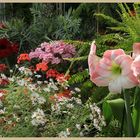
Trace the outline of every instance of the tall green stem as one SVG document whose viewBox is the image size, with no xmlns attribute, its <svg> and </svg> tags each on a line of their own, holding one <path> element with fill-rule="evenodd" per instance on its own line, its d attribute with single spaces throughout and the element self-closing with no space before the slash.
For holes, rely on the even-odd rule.
<svg viewBox="0 0 140 140">
<path fill-rule="evenodd" d="M 134 131 L 132 119 L 131 114 L 130 101 L 130 94 L 125 92 L 125 90 L 123 91 L 125 102 L 125 107 L 127 120 L 127 124 L 128 134 L 129 137 L 134 137 Z"/>
</svg>

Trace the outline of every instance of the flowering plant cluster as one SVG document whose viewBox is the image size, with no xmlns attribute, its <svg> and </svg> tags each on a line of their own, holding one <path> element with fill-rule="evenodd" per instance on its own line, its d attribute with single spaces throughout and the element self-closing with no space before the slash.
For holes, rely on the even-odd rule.
<svg viewBox="0 0 140 140">
<path fill-rule="evenodd" d="M 71 77 L 69 74 L 65 74 L 65 70 L 60 72 L 54 67 L 54 63 L 51 63 L 52 59 L 45 59 L 36 58 L 36 62 L 31 56 L 32 52 L 28 54 L 24 53 L 20 54 L 17 59 L 17 63 L 14 69 L 10 69 L 9 74 L 5 74 L 5 71 L 9 68 L 4 64 L 0 64 L 0 86 L 3 88 L 0 91 L 0 136 L 54 136 L 60 137 L 81 136 L 88 136 L 93 127 L 96 133 L 101 131 L 106 125 L 104 117 L 97 105 L 91 102 L 85 103 L 81 100 L 81 90 L 75 85 L 71 86 L 68 82 Z M 53 43 L 44 43 L 45 49 L 54 49 L 52 53 L 59 54 L 60 63 L 64 57 L 71 57 L 75 54 L 75 50 L 74 46 L 64 44 L 62 41 Z M 55 62 L 55 66 L 59 66 L 59 64 Z M 45 55 L 51 53 L 46 51 Z"/>
<path fill-rule="evenodd" d="M 54 64 L 58 64 L 62 62 L 63 60 L 63 58 L 70 58 L 74 56 L 76 52 L 74 46 L 69 44 L 67 44 L 62 41 L 56 41 L 49 43 L 45 42 L 40 45 L 40 47 L 35 49 L 35 51 L 31 52 L 30 52 L 29 56 L 32 60 L 32 58 L 37 58 L 41 60 L 46 61 L 49 63 Z"/>
<path fill-rule="evenodd" d="M 11 76 L 9 77 L 1 73 L 1 77 L 8 79 L 9 83 L 6 88 L 0 91 L 0 115 L 1 113 L 0 120 L 0 135 L 3 136 L 55 136 L 59 137 L 80 136 L 85 136 L 89 134 L 90 130 L 94 128 L 97 132 L 102 130 L 102 128 L 106 126 L 104 118 L 101 113 L 101 110 L 94 104 L 92 107 L 91 103 L 86 104 L 82 103 L 80 95 L 80 89 L 77 87 L 70 88 L 66 80 L 62 82 L 61 80 L 56 81 L 51 78 L 47 81 L 42 82 L 40 81 L 34 82 L 32 77 L 33 73 L 30 69 L 16 66 L 17 72 L 10 70 Z"/>
</svg>

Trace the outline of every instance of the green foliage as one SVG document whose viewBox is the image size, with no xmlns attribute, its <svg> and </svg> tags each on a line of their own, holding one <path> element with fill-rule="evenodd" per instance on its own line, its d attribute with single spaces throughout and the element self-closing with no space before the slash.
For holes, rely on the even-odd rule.
<svg viewBox="0 0 140 140">
<path fill-rule="evenodd" d="M 121 131 L 121 125 L 117 120 L 113 119 L 110 123 L 110 124 L 106 126 L 103 130 L 96 135 L 98 137 L 109 137 L 107 136 L 112 137 L 121 137 L 122 136 Z"/>
<path fill-rule="evenodd" d="M 63 15 L 59 15 L 56 20 L 56 24 L 57 24 L 55 32 L 54 30 L 54 35 L 55 39 L 74 39 L 78 37 L 76 36 L 79 36 L 80 25 L 81 21 L 80 18 L 75 18 L 72 13 L 72 9 L 69 9 L 67 13 L 65 13 L 64 17 Z"/>
<path fill-rule="evenodd" d="M 103 114 L 107 123 L 109 123 L 112 119 L 112 111 L 110 105 L 106 102 L 104 102 L 103 105 Z"/>
<path fill-rule="evenodd" d="M 138 86 L 136 89 L 136 90 L 134 98 L 134 101 L 132 113 L 133 125 L 134 123 L 135 134 L 136 136 L 140 134 L 140 113 L 139 104 L 140 106 L 139 97 L 140 95 L 139 94 L 140 90 Z"/>
<path fill-rule="evenodd" d="M 69 84 L 80 83 L 84 81 L 86 77 L 87 79 L 89 76 L 88 70 L 87 69 L 83 71 L 75 74 L 71 76 L 70 81 L 69 79 Z"/>
<path fill-rule="evenodd" d="M 34 108 L 30 105 L 32 104 L 29 98 L 30 93 L 25 94 L 24 87 L 15 87 L 15 85 L 11 84 L 7 89 L 8 93 L 7 93 L 3 104 L 1 107 L 3 108 L 4 107 L 3 105 L 6 105 L 6 109 L 6 113 L 3 115 L 1 115 L 0 119 L 6 118 L 6 122 L 5 123 L 1 123 L 0 131 L 0 135 L 7 137 L 9 136 L 11 137 L 15 136 L 20 137 L 29 137 L 33 136 L 38 135 L 37 130 L 37 128 L 33 126 L 32 125 L 30 121 L 31 121 L 31 110 Z M 15 123 L 15 125 L 13 128 L 12 124 Z M 26 119 L 27 118 L 29 119 Z"/>
<path fill-rule="evenodd" d="M 101 43 L 107 44 L 107 42 L 110 42 L 112 46 L 116 45 L 115 46 L 118 48 L 122 48 L 128 51 L 130 51 L 132 46 L 134 42 L 140 41 L 139 39 L 140 31 L 139 33 L 140 24 L 139 7 L 139 5 L 134 3 L 133 8 L 135 11 L 136 15 L 132 15 L 130 9 L 127 4 L 118 4 L 119 8 L 120 8 L 121 12 L 117 11 L 121 19 L 121 21 L 119 21 L 109 16 L 102 14 L 96 14 L 96 16 L 101 17 L 108 23 L 113 25 L 110 26 L 112 27 L 108 27 L 110 33 L 109 33 L 106 35 L 101 37 L 100 40 Z M 112 45 L 114 43 L 116 44 Z"/>
</svg>

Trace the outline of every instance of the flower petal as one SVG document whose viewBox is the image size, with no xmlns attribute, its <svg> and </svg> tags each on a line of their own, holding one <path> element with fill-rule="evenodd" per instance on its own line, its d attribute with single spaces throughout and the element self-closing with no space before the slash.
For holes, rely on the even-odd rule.
<svg viewBox="0 0 140 140">
<path fill-rule="evenodd" d="M 103 57 L 108 58 L 110 60 L 114 60 L 117 56 L 122 55 L 126 54 L 125 53 L 122 49 L 118 49 L 114 50 L 109 50 L 105 51 Z"/>
<path fill-rule="evenodd" d="M 135 59 L 139 54 L 140 56 L 140 43 L 134 43 L 133 46 L 133 53 L 132 57 Z"/>
<path fill-rule="evenodd" d="M 90 51 L 88 58 L 89 71 L 90 75 L 91 76 L 92 76 L 95 70 L 96 66 L 98 63 L 100 59 L 96 54 L 96 45 L 94 43 L 96 42 L 93 42 L 91 46 Z"/>
</svg>

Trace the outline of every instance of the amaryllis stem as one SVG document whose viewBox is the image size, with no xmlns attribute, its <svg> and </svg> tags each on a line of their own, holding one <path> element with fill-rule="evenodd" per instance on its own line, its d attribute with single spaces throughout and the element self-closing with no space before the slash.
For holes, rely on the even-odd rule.
<svg viewBox="0 0 140 140">
<path fill-rule="evenodd" d="M 130 101 L 130 94 L 125 92 L 125 90 L 123 91 L 125 103 L 126 116 L 127 118 L 127 122 L 128 136 L 130 137 L 134 137 L 134 131 L 132 119 L 131 114 Z"/>
</svg>

